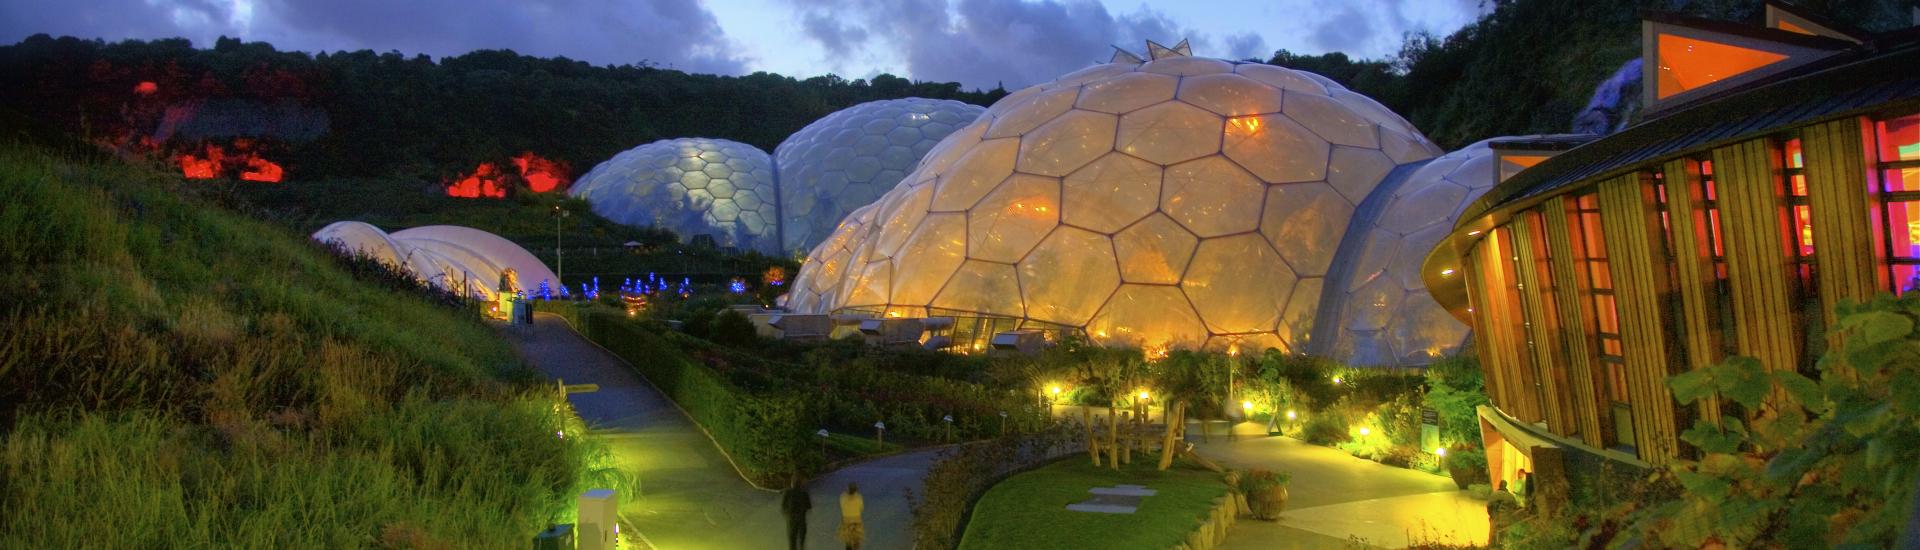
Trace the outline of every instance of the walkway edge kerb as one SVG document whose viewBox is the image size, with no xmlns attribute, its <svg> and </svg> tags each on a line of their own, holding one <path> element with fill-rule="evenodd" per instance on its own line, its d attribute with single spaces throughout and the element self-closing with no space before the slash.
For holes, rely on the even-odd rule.
<svg viewBox="0 0 1920 550">
<path fill-rule="evenodd" d="M 660 391 L 664 400 L 670 403 L 700 431 L 727 461 L 736 474 L 752 488 L 771 493 L 777 493 L 781 491 L 760 486 L 747 476 L 724 446 L 720 445 L 700 422 L 677 402 L 651 382 L 646 376 L 623 357 L 586 336 L 563 315 L 547 312 L 543 312 L 536 315 L 557 319 L 582 340 L 600 349 L 623 364 L 655 390 Z"/>
</svg>

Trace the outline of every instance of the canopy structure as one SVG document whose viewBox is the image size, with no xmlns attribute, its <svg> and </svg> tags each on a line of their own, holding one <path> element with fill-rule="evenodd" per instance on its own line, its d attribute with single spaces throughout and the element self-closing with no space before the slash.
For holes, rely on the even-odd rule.
<svg viewBox="0 0 1920 550">
<path fill-rule="evenodd" d="M 554 273 L 538 259 L 515 243 L 488 232 L 468 227 L 441 225 L 417 227 L 389 234 L 372 225 L 356 221 L 340 221 L 324 227 L 311 236 L 314 240 L 335 245 L 407 271 L 418 279 L 443 289 L 453 290 L 481 300 L 495 300 L 502 272 L 511 268 L 514 272 L 521 290 L 532 294 L 543 281 L 557 289 L 559 282 Z"/>
<path fill-rule="evenodd" d="M 828 237 L 838 221 L 855 209 L 871 203 L 902 180 L 934 146 L 951 133 L 973 122 L 986 108 L 957 101 L 916 98 L 869 101 L 830 114 L 796 132 L 777 147 L 774 154 L 780 199 L 780 231 L 785 251 L 804 252 Z"/>
<path fill-rule="evenodd" d="M 594 212 L 614 222 L 632 226 L 651 226 L 667 229 L 689 241 L 705 234 L 718 245 L 767 252 L 779 250 L 777 192 L 771 156 L 753 146 L 728 140 L 703 138 L 681 138 L 653 142 L 620 153 L 582 176 L 569 190 L 569 195 L 590 200 Z"/>
</svg>

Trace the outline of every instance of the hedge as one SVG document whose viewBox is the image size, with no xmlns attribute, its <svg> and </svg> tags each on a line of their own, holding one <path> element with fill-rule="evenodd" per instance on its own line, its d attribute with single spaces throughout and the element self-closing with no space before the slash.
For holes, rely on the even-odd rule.
<svg viewBox="0 0 1920 550">
<path fill-rule="evenodd" d="M 691 416 L 731 458 L 748 479 L 761 487 L 783 487 L 791 475 L 810 476 L 820 467 L 820 458 L 809 438 L 814 431 L 804 400 L 790 392 L 756 393 L 730 384 L 724 377 L 694 360 L 655 331 L 612 312 L 562 306 L 553 309 L 571 321 L 585 336 L 630 363 L 639 373 Z"/>
</svg>

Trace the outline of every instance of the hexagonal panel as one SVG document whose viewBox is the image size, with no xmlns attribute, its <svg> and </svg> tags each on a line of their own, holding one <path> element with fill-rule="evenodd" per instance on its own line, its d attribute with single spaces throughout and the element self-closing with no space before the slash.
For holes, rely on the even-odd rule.
<svg viewBox="0 0 1920 550">
<path fill-rule="evenodd" d="M 867 264 L 859 275 L 849 278 L 849 286 L 845 306 L 862 306 L 883 305 L 888 303 L 890 286 L 892 279 L 892 263 L 888 261 L 880 261 Z"/>
<path fill-rule="evenodd" d="M 1325 274 L 1344 235 L 1354 209 L 1326 184 L 1308 183 L 1276 186 L 1268 190 L 1261 228 L 1262 232 L 1300 276 L 1316 276 Z"/>
<path fill-rule="evenodd" d="M 1146 348 L 1193 348 L 1202 344 L 1208 335 L 1205 326 L 1177 287 L 1169 286 L 1126 284 L 1116 291 L 1101 310 L 1087 325 L 1087 332 L 1094 342 L 1103 345 L 1122 345 Z"/>
<path fill-rule="evenodd" d="M 1116 149 L 1152 162 L 1167 165 L 1193 159 L 1219 151 L 1223 121 L 1221 117 L 1196 107 L 1179 102 L 1167 102 L 1122 115 L 1116 142 Z"/>
<path fill-rule="evenodd" d="M 1396 166 L 1389 158 L 1378 150 L 1345 146 L 1334 146 L 1327 170 L 1327 180 L 1350 204 L 1357 205 L 1365 199 Z"/>
<path fill-rule="evenodd" d="M 1017 317 L 1025 315 L 1016 270 L 1012 265 L 969 260 L 961 266 L 934 300 L 931 307 Z"/>
<path fill-rule="evenodd" d="M 1407 194 L 1395 198 L 1388 208 L 1389 216 L 1382 216 L 1378 224 L 1382 228 L 1398 233 L 1405 234 L 1427 226 L 1448 221 L 1456 215 L 1465 202 L 1467 190 L 1459 186 L 1441 180 L 1416 189 L 1408 190 Z"/>
<path fill-rule="evenodd" d="M 1260 63 L 1246 63 L 1235 66 L 1235 73 L 1281 89 L 1327 95 L 1327 88 L 1319 83 L 1302 75 L 1303 71 L 1299 71 Z"/>
<path fill-rule="evenodd" d="M 895 263 L 896 275 L 890 300 L 891 304 L 923 305 L 928 303 L 965 259 L 966 233 L 965 216 L 958 214 L 929 214 L 905 244 Z"/>
<path fill-rule="evenodd" d="M 1296 349 L 1305 349 L 1309 346 L 1325 279 L 1320 277 L 1301 278 L 1295 285 L 1276 331 L 1283 338 Z"/>
<path fill-rule="evenodd" d="M 1400 240 L 1399 235 L 1376 228 L 1367 232 L 1359 257 L 1354 259 L 1353 269 L 1354 279 L 1349 286 L 1349 290 L 1357 289 L 1362 285 L 1378 278 L 1386 278 L 1385 268 L 1397 253 Z M 1346 239 L 1362 238 L 1358 235 L 1347 235 Z"/>
<path fill-rule="evenodd" d="M 1351 331 L 1363 331 L 1378 330 L 1384 328 L 1398 306 L 1404 299 L 1406 291 L 1390 277 L 1381 276 L 1367 282 L 1349 296 L 1347 303 L 1347 316 L 1345 328 Z"/>
<path fill-rule="evenodd" d="M 1292 271 L 1261 236 L 1249 234 L 1203 240 L 1196 251 L 1193 262 L 1180 286 L 1214 333 L 1241 333 L 1274 330 L 1296 278 Z"/>
<path fill-rule="evenodd" d="M 1329 144 L 1287 117 L 1277 115 L 1240 116 L 1229 120 L 1225 127 L 1224 154 L 1269 183 L 1287 183 L 1319 180 L 1325 177 L 1329 152 Z"/>
<path fill-rule="evenodd" d="M 1078 88 L 1064 88 L 1040 93 L 1024 104 L 997 115 L 984 136 L 989 139 L 1019 136 L 1064 113 L 1071 108 L 1077 98 Z"/>
<path fill-rule="evenodd" d="M 1119 282 L 1112 245 L 1106 236 L 1070 227 L 1061 227 L 1054 231 L 1019 264 L 1021 286 L 1030 319 L 1075 326 L 1084 325 Z"/>
<path fill-rule="evenodd" d="M 968 215 L 968 257 L 1006 263 L 1017 262 L 1059 223 L 1060 182 L 1054 178 L 1017 173 L 983 199 Z"/>
<path fill-rule="evenodd" d="M 1346 103 L 1327 97 L 1312 94 L 1294 93 L 1286 96 L 1284 112 L 1330 142 L 1338 144 L 1372 148 L 1378 148 L 1379 142 L 1373 123 L 1362 114 L 1351 109 Z"/>
<path fill-rule="evenodd" d="M 1410 297 L 1409 301 L 1389 323 L 1386 333 L 1386 338 L 1398 355 L 1398 361 L 1402 364 L 1423 364 L 1445 356 L 1463 345 L 1469 331 L 1468 327 L 1461 323 L 1428 297 L 1421 295 Z"/>
<path fill-rule="evenodd" d="M 1265 185 L 1233 163 L 1220 156 L 1214 156 L 1176 165 L 1166 168 L 1161 197 L 1161 210 L 1202 238 L 1255 230 L 1258 226 Z"/>
<path fill-rule="evenodd" d="M 1178 99 L 1220 115 L 1228 117 L 1279 112 L 1282 106 L 1282 97 L 1279 91 L 1271 87 L 1235 74 L 1211 74 L 1182 78 L 1176 95 Z"/>
<path fill-rule="evenodd" d="M 1155 214 L 1129 227 L 1115 235 L 1114 244 L 1123 281 L 1134 283 L 1177 284 L 1186 270 L 1199 239 L 1165 215 Z"/>
<path fill-rule="evenodd" d="M 879 235 L 874 244 L 879 254 L 890 257 L 896 254 L 907 238 L 928 214 L 927 205 L 934 191 L 934 187 L 921 187 L 903 191 L 896 195 L 891 193 L 887 198 L 883 198 L 876 211 L 882 218 Z"/>
<path fill-rule="evenodd" d="M 1022 137 L 1016 169 L 1028 173 L 1050 176 L 1064 176 L 1111 151 L 1118 119 L 1115 115 L 1084 111 L 1074 111 L 1051 121 Z"/>
<path fill-rule="evenodd" d="M 984 118 L 963 128 L 939 142 L 938 146 L 927 154 L 917 172 L 929 174 L 943 173 L 963 156 L 979 144 L 988 124 Z"/>
<path fill-rule="evenodd" d="M 1159 74 L 1143 73 L 1128 73 L 1085 85 L 1076 104 L 1078 108 L 1114 114 L 1126 113 L 1174 98 L 1179 81 L 1177 77 Z"/>
<path fill-rule="evenodd" d="M 1451 224 L 1437 224 L 1405 236 L 1399 248 L 1400 252 L 1389 264 L 1387 271 L 1405 288 L 1411 291 L 1422 291 L 1426 288 L 1420 270 L 1426 257 L 1451 230 Z"/>
<path fill-rule="evenodd" d="M 1442 152 L 1433 144 L 1422 138 L 1389 129 L 1382 128 L 1380 134 L 1382 151 L 1396 163 L 1405 164 L 1439 156 Z"/>
<path fill-rule="evenodd" d="M 1105 233 L 1112 233 L 1154 211 L 1159 203 L 1162 168 L 1152 163 L 1120 153 L 1110 153 L 1064 178 L 1063 222 Z"/>
<path fill-rule="evenodd" d="M 1209 351 L 1228 353 L 1240 357 L 1258 357 L 1269 349 L 1276 349 L 1283 353 L 1287 353 L 1291 350 L 1290 346 L 1279 337 L 1272 333 L 1216 335 L 1209 338 L 1204 348 Z"/>
<path fill-rule="evenodd" d="M 941 177 L 932 204 L 932 210 L 937 212 L 960 211 L 972 207 L 978 200 L 1012 174 L 1020 140 L 1012 138 L 983 141 L 958 161 L 953 169 Z"/>
</svg>

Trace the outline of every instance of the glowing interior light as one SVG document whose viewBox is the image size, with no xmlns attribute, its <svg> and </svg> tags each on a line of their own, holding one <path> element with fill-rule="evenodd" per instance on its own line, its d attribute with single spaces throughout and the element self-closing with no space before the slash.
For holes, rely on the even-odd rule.
<svg viewBox="0 0 1920 550">
<path fill-rule="evenodd" d="M 1297 413 L 1293 410 L 1286 411 L 1286 416 L 1289 420 L 1293 420 L 1297 418 Z"/>
<path fill-rule="evenodd" d="M 1451 268 L 1446 268 L 1439 273 L 1443 276 L 1450 276 L 1455 273 L 1455 270 Z"/>
<path fill-rule="evenodd" d="M 1436 448 L 1434 452 L 1437 456 L 1443 457 L 1447 454 L 1445 448 Z"/>
</svg>

